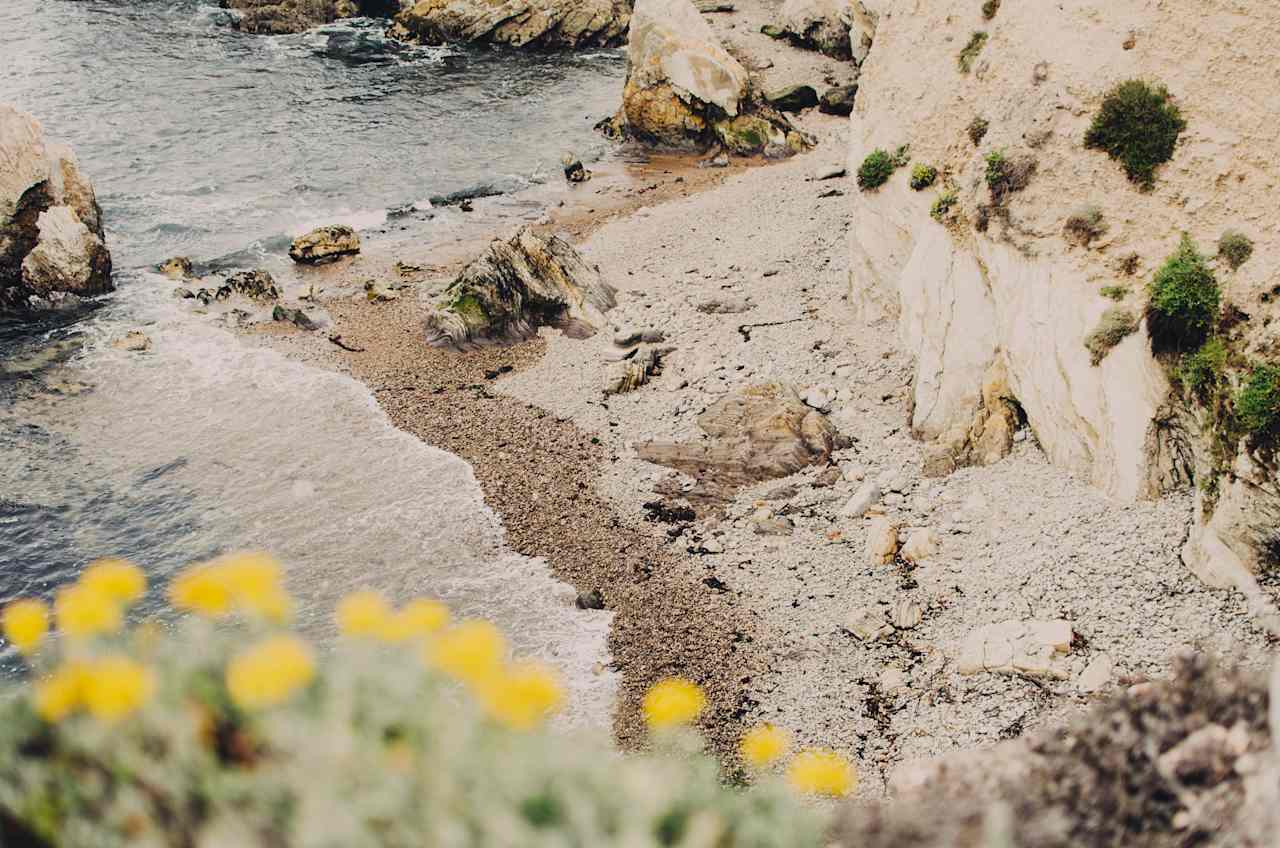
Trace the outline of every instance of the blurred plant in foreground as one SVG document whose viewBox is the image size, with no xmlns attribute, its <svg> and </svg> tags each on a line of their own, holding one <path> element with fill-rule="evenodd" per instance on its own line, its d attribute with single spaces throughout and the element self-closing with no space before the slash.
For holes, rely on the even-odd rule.
<svg viewBox="0 0 1280 848">
<path fill-rule="evenodd" d="M 503 634 L 483 620 L 452 623 L 445 605 L 421 598 L 395 608 L 375 592 L 359 592 L 343 599 L 334 615 L 342 640 L 322 657 L 288 626 L 293 606 L 277 563 L 267 555 L 250 552 L 195 566 L 170 581 L 169 598 L 175 608 L 188 614 L 171 635 L 147 621 L 128 630 L 125 613 L 147 590 L 143 571 L 122 559 L 96 562 L 54 598 L 55 637 L 50 634 L 50 609 L 38 600 L 16 600 L 0 612 L 0 630 L 30 666 L 32 680 L 0 703 L 0 831 L 28 844 L 106 848 L 113 846 L 343 846 L 702 846 L 724 848 L 820 845 L 825 814 L 793 793 L 845 796 L 857 783 L 851 765 L 829 751 L 802 751 L 788 764 L 785 780 L 768 772 L 781 764 L 790 742 L 784 732 L 767 724 L 746 734 L 740 751 L 758 779 L 747 791 L 726 786 L 692 726 L 707 701 L 699 686 L 673 677 L 654 686 L 642 704 L 654 741 L 651 754 L 621 754 L 588 735 L 544 726 L 566 699 L 555 672 L 539 663 L 511 659 Z"/>
</svg>

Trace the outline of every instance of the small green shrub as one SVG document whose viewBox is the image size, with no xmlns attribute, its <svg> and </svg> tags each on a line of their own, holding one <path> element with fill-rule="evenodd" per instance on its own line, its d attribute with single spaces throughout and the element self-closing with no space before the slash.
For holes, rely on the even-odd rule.
<svg viewBox="0 0 1280 848">
<path fill-rule="evenodd" d="M 1239 231 L 1227 230 L 1221 237 L 1218 243 L 1218 254 L 1233 270 L 1237 270 L 1252 256 L 1254 245 L 1251 239 Z"/>
<path fill-rule="evenodd" d="M 1106 233 L 1108 226 L 1105 221 L 1102 210 L 1097 205 L 1090 205 L 1077 210 L 1068 217 L 1064 225 L 1064 235 L 1069 241 L 1082 246 L 1088 246 L 1092 241 Z"/>
<path fill-rule="evenodd" d="M 1146 315 L 1153 348 L 1156 352 L 1189 350 L 1202 344 L 1210 335 L 1220 307 L 1220 290 L 1214 274 L 1189 237 L 1184 235 L 1179 247 L 1158 271 L 1149 287 L 1149 300 Z"/>
<path fill-rule="evenodd" d="M 954 190 L 947 190 L 937 197 L 932 206 L 930 214 L 933 219 L 941 223 L 949 213 L 953 207 L 958 201 L 958 192 Z"/>
<path fill-rule="evenodd" d="M 910 144 L 905 144 L 899 146 L 895 151 L 891 160 L 894 168 L 904 167 L 910 163 Z"/>
<path fill-rule="evenodd" d="M 1130 291 L 1129 287 L 1125 286 L 1116 286 L 1104 286 L 1099 291 L 1100 295 L 1117 302 L 1124 300 L 1128 295 Z"/>
<path fill-rule="evenodd" d="M 1105 311 L 1094 330 L 1087 335 L 1084 341 L 1084 345 L 1091 355 L 1091 363 L 1096 367 L 1115 346 L 1138 329 L 1138 320 L 1131 310 L 1121 307 L 1111 307 Z"/>
<path fill-rule="evenodd" d="M 1127 276 L 1132 276 L 1136 274 L 1141 264 L 1141 256 L 1135 252 L 1132 252 L 1121 258 L 1119 265 L 1119 269 Z"/>
<path fill-rule="evenodd" d="M 1209 338 L 1196 352 L 1186 354 L 1173 375 L 1177 381 L 1203 401 L 1208 398 L 1210 390 L 1217 386 L 1224 376 L 1228 353 L 1226 345 L 1220 337 Z"/>
<path fill-rule="evenodd" d="M 989 122 L 985 119 L 981 117 L 975 117 L 970 123 L 967 128 L 967 133 L 971 141 L 975 147 L 979 146 L 989 130 Z"/>
<path fill-rule="evenodd" d="M 875 189 L 886 183 L 895 170 L 894 158 L 882 149 L 876 149 L 865 158 L 859 168 L 857 175 L 857 183 L 864 192 Z"/>
<path fill-rule="evenodd" d="M 1280 426 L 1280 366 L 1263 364 L 1253 368 L 1235 399 L 1235 412 L 1238 421 L 1245 431 L 1256 437 L 1275 434 Z"/>
<path fill-rule="evenodd" d="M 994 205 L 1001 206 L 1009 195 L 1026 188 L 1036 167 L 1036 161 L 1028 157 L 1009 158 L 1001 149 L 987 154 L 985 177 Z"/>
<path fill-rule="evenodd" d="M 1103 150 L 1112 158 L 1121 162 L 1130 180 L 1145 190 L 1153 186 L 1155 168 L 1172 158 L 1179 136 L 1187 126 L 1177 106 L 1171 102 L 1167 88 L 1153 86 L 1142 80 L 1130 80 L 1119 84 L 1107 94 L 1085 137 L 1084 143 L 1087 148 Z"/>
<path fill-rule="evenodd" d="M 993 19 L 1000 9 L 1001 4 L 1001 0 L 985 0 L 982 6 L 982 14 L 985 20 L 989 20 Z"/>
<path fill-rule="evenodd" d="M 920 191 L 933 185 L 937 177 L 937 169 L 931 165 L 923 164 L 918 164 L 913 167 L 911 174 L 910 186 L 913 190 Z"/>
<path fill-rule="evenodd" d="M 989 37 L 986 32 L 979 31 L 973 33 L 969 41 L 961 51 L 958 57 L 958 66 L 961 73 L 966 74 L 970 73 L 973 64 Z"/>
</svg>

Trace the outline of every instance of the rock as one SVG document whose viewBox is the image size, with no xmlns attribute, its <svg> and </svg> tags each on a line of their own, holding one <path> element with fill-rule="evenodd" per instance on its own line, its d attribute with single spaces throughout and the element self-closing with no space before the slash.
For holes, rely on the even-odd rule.
<svg viewBox="0 0 1280 848">
<path fill-rule="evenodd" d="M 786 0 L 780 11 L 780 28 L 795 45 L 819 51 L 836 59 L 851 59 L 860 64 L 869 52 L 873 25 L 860 0 Z"/>
<path fill-rule="evenodd" d="M 912 531 L 900 552 L 903 559 L 914 564 L 918 564 L 928 559 L 937 553 L 939 545 L 938 537 L 933 531 L 927 528 L 920 528 Z"/>
<path fill-rule="evenodd" d="M 930 444 L 925 446 L 921 470 L 922 477 L 934 479 L 948 476 L 957 470 L 957 462 L 950 448 L 945 445 L 937 444 Z"/>
<path fill-rule="evenodd" d="M 864 607 L 855 609 L 850 615 L 845 624 L 845 629 L 861 641 L 872 641 L 892 634 L 893 629 L 886 621 L 883 613 L 876 609 Z"/>
<path fill-rule="evenodd" d="M 631 23 L 628 50 L 628 73 L 621 112 L 602 128 L 609 135 L 630 137 L 654 146 L 681 149 L 706 149 L 719 142 L 730 152 L 744 154 L 788 155 L 811 144 L 779 112 L 752 100 L 749 72 L 721 46 L 707 22 L 688 0 L 637 0 Z"/>
<path fill-rule="evenodd" d="M 234 273 L 229 276 L 216 288 L 201 288 L 194 293 L 194 297 L 205 305 L 215 301 L 227 300 L 234 295 L 240 295 L 257 301 L 273 301 L 278 299 L 280 294 L 270 273 L 262 269 Z"/>
<path fill-rule="evenodd" d="M 135 330 L 127 332 L 124 336 L 114 339 L 111 343 L 112 347 L 121 350 L 133 352 L 141 352 L 149 350 L 152 344 L 151 339 L 140 331 Z"/>
<path fill-rule="evenodd" d="M 881 495 L 881 489 L 873 482 L 867 480 L 855 493 L 841 510 L 841 515 L 850 518 L 862 518 L 872 506 L 879 502 Z"/>
<path fill-rule="evenodd" d="M 765 516 L 754 516 L 751 520 L 752 531 L 757 535 L 792 535 L 794 531 L 794 524 L 789 518 L 770 515 Z"/>
<path fill-rule="evenodd" d="M 861 465 L 857 463 L 846 463 L 840 466 L 841 475 L 844 480 L 853 483 L 860 483 L 866 478 L 866 469 Z"/>
<path fill-rule="evenodd" d="M 782 112 L 798 112 L 818 105 L 819 101 L 817 93 L 813 87 L 808 85 L 792 85 L 766 92 L 763 96 L 764 101 L 774 108 Z"/>
<path fill-rule="evenodd" d="M 1076 684 L 1077 690 L 1084 693 L 1090 693 L 1098 691 L 1111 682 L 1114 668 L 1113 660 L 1106 652 L 1095 655 L 1077 677 Z"/>
<path fill-rule="evenodd" d="M 923 610 L 919 603 L 905 599 L 900 599 L 894 603 L 890 613 L 890 621 L 895 628 L 901 630 L 913 629 L 923 621 Z"/>
<path fill-rule="evenodd" d="M 701 302 L 696 307 L 697 311 L 706 314 L 739 314 L 754 308 L 754 304 L 750 297 L 738 295 L 727 295 Z"/>
<path fill-rule="evenodd" d="M 802 400 L 807 406 L 825 413 L 830 412 L 836 391 L 831 386 L 810 386 L 802 396 Z"/>
<path fill-rule="evenodd" d="M 804 467 L 829 461 L 837 433 L 826 417 L 803 404 L 793 388 L 785 384 L 770 383 L 742 388 L 711 405 L 697 419 L 698 426 L 709 438 L 705 441 L 684 444 L 661 442 L 641 443 L 634 448 L 639 458 L 679 470 L 692 477 L 729 487 L 790 475 Z"/>
<path fill-rule="evenodd" d="M 590 591 L 579 593 L 575 600 L 575 605 L 578 609 L 585 610 L 602 610 L 605 606 L 604 598 L 601 592 L 597 588 Z"/>
<path fill-rule="evenodd" d="M 313 331 L 320 327 L 300 309 L 288 308 L 277 304 L 273 309 L 272 316 L 273 321 L 291 323 L 304 330 Z"/>
<path fill-rule="evenodd" d="M 472 43 L 492 43 L 514 47 L 574 49 L 621 46 L 626 39 L 631 12 L 628 0 L 417 0 L 397 15 L 388 35 L 400 40 L 432 45 Z"/>
<path fill-rule="evenodd" d="M 580 159 L 570 153 L 562 157 L 563 172 L 566 180 L 571 183 L 581 183 L 589 180 L 591 176 L 591 172 L 586 170 Z"/>
<path fill-rule="evenodd" d="M 1155 765 L 1162 776 L 1178 785 L 1191 785 L 1201 789 L 1207 789 L 1216 785 L 1233 772 L 1236 760 L 1248 751 L 1249 737 L 1247 729 L 1233 734 L 1220 724 L 1209 724 L 1193 732 L 1179 743 L 1158 757 Z"/>
<path fill-rule="evenodd" d="M 178 287 L 173 290 L 173 295 L 181 299 L 192 299 L 197 297 L 196 293 L 190 289 L 185 287 Z"/>
<path fill-rule="evenodd" d="M 640 344 L 630 357 L 612 366 L 606 379 L 605 395 L 610 395 L 630 392 L 644 385 L 653 377 L 661 374 L 661 364 L 664 353 L 669 352 L 672 348 L 661 348 L 648 344 Z"/>
<path fill-rule="evenodd" d="M 904 671 L 895 666 L 886 666 L 878 677 L 877 686 L 881 693 L 891 694 L 908 687 L 908 678 Z"/>
<path fill-rule="evenodd" d="M 1073 637 L 1071 624 L 1064 620 L 1009 620 L 1004 622 L 980 627 L 971 632 L 964 642 L 957 665 L 958 673 L 970 675 L 985 671 L 1066 680 L 1071 676 L 1061 657 L 1069 652 Z"/>
<path fill-rule="evenodd" d="M 89 181 L 83 175 L 69 147 L 47 142 L 40 124 L 30 115 L 0 104 L 0 313 L 26 308 L 34 295 L 46 300 L 52 295 L 93 295 L 112 290 L 111 257 L 104 240 L 101 211 Z"/>
<path fill-rule="evenodd" d="M 367 7 L 369 15 L 387 11 L 390 4 L 387 0 L 304 0 L 221 0 L 222 7 L 234 10 L 240 13 L 234 23 L 236 28 L 248 33 L 274 35 L 302 32 L 309 29 L 331 23 L 338 19 L 352 17 L 366 13 L 362 7 Z"/>
<path fill-rule="evenodd" d="M 174 280 L 184 280 L 192 278 L 194 274 L 193 263 L 187 256 L 176 256 L 162 262 L 157 268 L 158 272 Z"/>
<path fill-rule="evenodd" d="M 832 467 L 824 469 L 814 480 L 813 485 L 816 488 L 826 488 L 834 485 L 840 481 L 842 476 L 839 468 Z"/>
<path fill-rule="evenodd" d="M 890 520 L 882 516 L 876 516 L 867 524 L 866 550 L 867 560 L 872 564 L 892 564 L 898 550 L 898 529 Z"/>
<path fill-rule="evenodd" d="M 822 93 L 818 106 L 821 113 L 841 116 L 849 116 L 853 110 L 858 87 L 857 83 L 850 85 L 833 87 Z"/>
<path fill-rule="evenodd" d="M 400 294 L 388 288 L 380 282 L 374 280 L 370 280 L 365 283 L 364 288 L 366 295 L 366 300 L 370 302 L 392 302 L 400 299 Z"/>
<path fill-rule="evenodd" d="M 816 172 L 813 176 L 813 181 L 823 181 L 845 177 L 848 171 L 844 166 L 838 165 L 829 165 Z"/>
<path fill-rule="evenodd" d="M 787 32 L 780 26 L 773 24 L 765 24 L 760 29 L 761 33 L 771 38 L 778 39 L 786 38 Z"/>
<path fill-rule="evenodd" d="M 616 306 L 615 293 L 594 266 L 589 265 L 569 243 L 554 235 L 542 237 L 526 226 L 509 240 L 495 240 L 483 255 L 468 265 L 448 287 L 427 321 L 427 342 L 434 346 L 448 345 L 460 349 L 480 344 L 529 337 L 542 325 L 556 326 L 573 338 L 585 338 L 604 325 L 603 313 Z"/>
<path fill-rule="evenodd" d="M 320 264 L 334 261 L 342 256 L 360 253 L 360 237 L 351 227 L 344 225 L 332 225 L 315 229 L 293 240 L 289 250 L 289 256 L 295 262 L 305 264 Z"/>
</svg>

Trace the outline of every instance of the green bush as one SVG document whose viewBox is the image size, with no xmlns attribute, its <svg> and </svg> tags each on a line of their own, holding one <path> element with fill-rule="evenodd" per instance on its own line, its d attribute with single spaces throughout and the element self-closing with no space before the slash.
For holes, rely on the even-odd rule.
<svg viewBox="0 0 1280 848">
<path fill-rule="evenodd" d="M 937 177 L 937 169 L 931 165 L 923 164 L 918 164 L 913 167 L 911 174 L 910 186 L 913 190 L 920 191 L 933 185 Z"/>
<path fill-rule="evenodd" d="M 1091 355 L 1091 363 L 1096 367 L 1115 346 L 1138 329 L 1138 320 L 1131 310 L 1120 307 L 1111 307 L 1104 312 L 1096 328 L 1087 335 L 1084 341 L 1084 345 Z"/>
<path fill-rule="evenodd" d="M 1219 384 L 1225 373 L 1228 352 L 1225 344 L 1219 336 L 1209 339 L 1195 351 L 1185 355 L 1174 374 L 1175 378 L 1201 400 L 1207 399 L 1211 390 Z"/>
<path fill-rule="evenodd" d="M 1211 335 L 1220 305 L 1220 291 L 1215 276 L 1189 236 L 1184 235 L 1179 247 L 1158 271 L 1149 287 L 1149 300 L 1146 315 L 1153 348 L 1156 352 L 1189 350 L 1202 344 Z"/>
<path fill-rule="evenodd" d="M 1064 225 L 1064 234 L 1069 241 L 1082 246 L 1088 246 L 1092 241 L 1106 233 L 1108 228 L 1102 210 L 1097 205 L 1091 205 L 1077 210 L 1068 217 Z"/>
<path fill-rule="evenodd" d="M 1252 369 L 1235 399 L 1235 412 L 1237 420 L 1246 432 L 1256 437 L 1276 434 L 1280 427 L 1280 365 L 1258 365 Z"/>
<path fill-rule="evenodd" d="M 989 20 L 993 19 L 1000 9 L 1001 0 L 985 0 L 982 6 L 982 14 L 984 19 Z"/>
<path fill-rule="evenodd" d="M 967 128 L 967 133 L 972 143 L 975 147 L 979 146 L 989 130 L 989 122 L 985 119 L 981 117 L 975 117 L 970 123 Z"/>
<path fill-rule="evenodd" d="M 857 182 L 860 188 L 865 191 L 876 189 L 888 181 L 895 169 L 894 158 L 886 151 L 882 149 L 876 149 L 865 158 L 859 168 L 857 175 Z"/>
<path fill-rule="evenodd" d="M 993 203 L 997 206 L 1002 205 L 1010 195 L 1026 188 L 1036 168 L 1036 161 L 1028 156 L 1010 158 L 1001 150 L 995 150 L 986 156 L 985 180 L 990 191 Z"/>
<path fill-rule="evenodd" d="M 1221 237 L 1218 243 L 1218 254 L 1233 270 L 1238 270 L 1252 255 L 1254 248 L 1253 242 L 1245 235 L 1237 231 L 1227 230 Z"/>
<path fill-rule="evenodd" d="M 966 74 L 970 73 L 973 64 L 989 37 L 986 32 L 979 31 L 973 33 L 969 41 L 961 51 L 958 57 L 958 66 L 961 73 Z"/>
<path fill-rule="evenodd" d="M 1118 85 L 1107 94 L 1085 137 L 1086 148 L 1102 150 L 1122 164 L 1130 180 L 1144 189 L 1150 189 L 1154 182 L 1155 168 L 1172 158 L 1179 136 L 1187 126 L 1177 106 L 1171 102 L 1169 92 L 1163 87 L 1154 87 L 1142 80 L 1129 80 Z"/>
<path fill-rule="evenodd" d="M 1124 300 L 1128 295 L 1130 291 L 1128 286 L 1103 286 L 1099 291 L 1099 295 L 1117 302 Z"/>
<path fill-rule="evenodd" d="M 958 192 L 954 190 L 946 190 L 939 196 L 932 205 L 930 214 L 932 218 L 940 223 L 944 220 L 958 200 Z"/>
</svg>

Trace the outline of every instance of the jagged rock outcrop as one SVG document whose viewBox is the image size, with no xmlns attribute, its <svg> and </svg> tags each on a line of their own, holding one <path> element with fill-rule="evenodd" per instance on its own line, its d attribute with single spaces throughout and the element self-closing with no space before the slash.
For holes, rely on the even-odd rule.
<svg viewBox="0 0 1280 848">
<path fill-rule="evenodd" d="M 597 267 L 590 265 L 569 243 L 555 235 L 544 237 L 525 227 L 509 240 L 495 240 L 481 257 L 470 263 L 448 287 L 427 320 L 427 338 L 429 345 L 465 348 L 481 344 L 516 340 L 532 335 L 540 325 L 555 326 L 576 339 L 591 336 L 603 325 L 603 314 L 616 305 L 615 290 L 605 282 Z"/>
<path fill-rule="evenodd" d="M 479 42 L 531 48 L 579 48 L 619 46 L 625 42 L 631 13 L 631 0 L 419 0 L 397 15 L 389 34 L 397 39 L 432 45 Z"/>
<path fill-rule="evenodd" d="M 234 10 L 240 13 L 235 23 L 236 27 L 248 33 L 275 35 L 300 32 L 345 18 L 361 16 L 390 16 L 399 11 L 399 0 L 222 0 L 222 7 Z"/>
<path fill-rule="evenodd" d="M 779 13 L 779 28 L 788 39 L 800 46 L 816 50 L 834 58 L 862 62 L 869 52 L 878 16 L 859 0 L 786 0 Z"/>
<path fill-rule="evenodd" d="M 1251 5 L 1244 20 L 1226 0 L 1206 4 L 1087 0 L 1069 7 L 1003 3 L 986 25 L 965 0 L 918 4 L 880 0 L 873 47 L 862 67 L 852 124 L 850 165 L 856 169 L 875 148 L 892 151 L 908 143 L 913 162 L 935 166 L 944 176 L 931 190 L 910 191 L 905 168 L 876 191 L 856 194 L 852 218 L 851 299 L 864 319 L 896 322 L 903 343 L 917 354 L 911 422 L 914 432 L 958 455 L 974 449 L 972 435 L 984 408 L 983 381 L 994 366 L 1006 371 L 1009 401 L 1016 402 L 1049 458 L 1120 498 L 1152 497 L 1188 482 L 1188 444 L 1197 456 L 1201 522 L 1185 555 L 1208 571 L 1228 574 L 1267 560 L 1257 540 L 1280 507 L 1268 452 L 1211 467 L 1209 446 L 1222 437 L 1204 415 L 1198 432 L 1169 409 L 1189 402 L 1170 387 L 1178 356 L 1153 357 L 1144 322 L 1093 367 L 1084 341 L 1113 302 L 1100 294 L 1108 286 L 1136 316 L 1142 314 L 1151 275 L 1177 247 L 1184 230 L 1210 255 L 1224 230 L 1244 230 L 1256 241 L 1252 258 L 1238 270 L 1214 263 L 1223 298 L 1246 316 L 1233 351 L 1234 368 L 1275 360 L 1280 348 L 1272 330 L 1280 308 L 1271 290 L 1280 264 L 1280 236 L 1262 211 L 1280 172 L 1280 146 L 1260 105 L 1273 96 L 1268 33 L 1280 28 L 1280 7 Z M 1109 156 L 1083 145 L 1093 116 L 1117 80 L 1140 77 L 1167 87 L 1188 123 L 1170 161 L 1157 171 L 1153 191 L 1142 191 Z M 997 196 L 987 188 L 988 155 L 998 150 L 1010 161 L 1037 161 L 1039 166 L 1019 193 Z M 1094 207 L 1110 227 L 1085 246 L 1063 236 L 1064 220 L 1083 206 Z M 1237 57 L 1221 75 L 1204 76 L 1225 54 Z M 1238 439 L 1226 451 L 1240 457 L 1248 440 Z M 1243 377 L 1237 369 L 1226 394 L 1237 391 Z"/>
<path fill-rule="evenodd" d="M 38 120 L 7 105 L 0 105 L 0 311 L 24 308 L 33 296 L 46 298 L 64 293 L 85 296 L 111 291 L 111 257 L 103 239 L 102 214 L 90 182 L 81 171 L 69 147 L 46 142 Z"/>
<path fill-rule="evenodd" d="M 628 49 L 628 71 L 621 112 L 600 127 L 609 135 L 630 137 L 655 146 L 682 149 L 703 149 L 719 143 L 733 153 L 784 156 L 804 149 L 812 143 L 775 110 L 755 97 L 747 70 L 721 46 L 707 22 L 689 0 L 638 0 L 632 17 Z"/>
<path fill-rule="evenodd" d="M 334 261 L 343 256 L 359 254 L 361 243 L 359 236 L 349 225 L 331 225 L 317 228 L 293 240 L 289 250 L 289 256 L 295 262 L 302 264 L 321 264 Z"/>
</svg>

